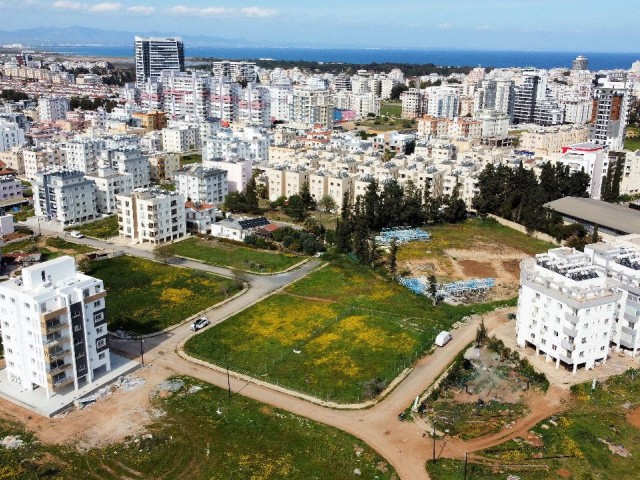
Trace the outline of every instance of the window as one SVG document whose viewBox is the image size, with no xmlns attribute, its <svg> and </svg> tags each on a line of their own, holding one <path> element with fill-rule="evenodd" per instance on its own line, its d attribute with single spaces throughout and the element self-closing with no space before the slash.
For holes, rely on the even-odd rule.
<svg viewBox="0 0 640 480">
<path fill-rule="evenodd" d="M 98 356 L 99 359 L 101 360 L 105 358 L 106 356 L 107 355 L 103 352 L 104 353 L 100 353 Z"/>
<path fill-rule="evenodd" d="M 96 344 L 96 348 L 101 348 L 106 346 L 106 339 L 102 338 L 104 339 L 101 339 L 97 340 Z"/>
<path fill-rule="evenodd" d="M 94 322 L 98 322 L 103 320 L 104 318 L 104 312 L 99 312 L 94 314 Z"/>
<path fill-rule="evenodd" d="M 78 332 L 81 331 L 81 325 L 77 324 L 79 325 L 74 325 L 74 329 L 73 330 L 74 332 Z"/>
<path fill-rule="evenodd" d="M 100 307 L 101 305 L 101 301 L 97 300 L 99 301 L 94 302 L 94 307 Z"/>
<path fill-rule="evenodd" d="M 96 333 L 99 334 L 103 333 L 104 329 L 103 327 L 99 327 L 96 329 Z"/>
</svg>

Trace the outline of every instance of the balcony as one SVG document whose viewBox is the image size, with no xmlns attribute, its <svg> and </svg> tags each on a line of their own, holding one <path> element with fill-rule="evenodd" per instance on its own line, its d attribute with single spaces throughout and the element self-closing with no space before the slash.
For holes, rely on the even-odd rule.
<svg viewBox="0 0 640 480">
<path fill-rule="evenodd" d="M 626 309 L 623 314 L 624 319 L 631 323 L 635 324 L 636 323 L 640 320 L 640 315 L 631 313 L 629 313 Z"/>
<path fill-rule="evenodd" d="M 563 329 L 563 333 L 570 337 L 576 337 L 577 335 L 577 331 L 574 327 L 564 326 Z"/>
<path fill-rule="evenodd" d="M 46 335 L 60 331 L 64 329 L 68 328 L 69 324 L 66 320 L 64 321 L 53 322 L 51 321 L 41 321 L 41 325 L 42 335 Z"/>
<path fill-rule="evenodd" d="M 45 359 L 50 363 L 56 360 L 63 358 L 71 353 L 71 349 L 58 346 L 49 349 L 45 349 Z"/>
<path fill-rule="evenodd" d="M 565 313 L 565 319 L 571 323 L 571 324 L 576 325 L 578 322 L 578 317 L 575 315 L 569 313 Z"/>
<path fill-rule="evenodd" d="M 72 364 L 68 363 L 65 363 L 47 372 L 47 374 L 53 381 L 53 377 L 59 374 L 64 372 L 69 369 L 72 368 Z"/>
<path fill-rule="evenodd" d="M 53 347 L 58 346 L 62 346 L 64 343 L 69 341 L 70 339 L 68 335 L 60 335 L 60 336 L 50 339 L 45 339 L 43 343 L 44 343 L 45 347 L 49 348 L 50 349 Z"/>
<path fill-rule="evenodd" d="M 566 351 L 571 352 L 575 350 L 575 346 L 572 341 L 571 343 L 569 340 L 563 339 L 561 343 L 562 349 L 563 347 Z"/>
<path fill-rule="evenodd" d="M 74 378 L 72 377 L 65 377 L 55 382 L 51 379 L 49 383 L 50 386 L 54 389 L 62 388 L 63 387 L 74 382 Z"/>
</svg>

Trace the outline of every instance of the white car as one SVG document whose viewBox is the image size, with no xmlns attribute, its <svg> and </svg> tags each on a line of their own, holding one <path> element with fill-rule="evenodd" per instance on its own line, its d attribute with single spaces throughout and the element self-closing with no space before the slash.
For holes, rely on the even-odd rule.
<svg viewBox="0 0 640 480">
<path fill-rule="evenodd" d="M 195 332 L 209 325 L 210 321 L 205 317 L 200 317 L 192 324 L 190 328 Z"/>
<path fill-rule="evenodd" d="M 84 235 L 80 232 L 75 230 L 70 232 L 70 236 L 74 238 L 84 238 Z"/>
</svg>

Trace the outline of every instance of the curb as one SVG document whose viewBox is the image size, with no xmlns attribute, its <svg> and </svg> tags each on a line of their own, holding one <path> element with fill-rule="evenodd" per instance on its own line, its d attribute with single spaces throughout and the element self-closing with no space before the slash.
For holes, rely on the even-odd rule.
<svg viewBox="0 0 640 480">
<path fill-rule="evenodd" d="M 310 258 L 306 258 L 299 262 L 291 266 L 284 270 L 273 272 L 268 273 L 258 272 L 251 271 L 219 264 L 208 263 L 198 259 L 181 255 L 175 255 L 174 258 L 178 258 L 214 267 L 227 269 L 229 270 L 242 272 L 250 275 L 261 276 L 272 276 L 287 273 L 300 267 L 306 263 L 310 261 Z"/>
</svg>

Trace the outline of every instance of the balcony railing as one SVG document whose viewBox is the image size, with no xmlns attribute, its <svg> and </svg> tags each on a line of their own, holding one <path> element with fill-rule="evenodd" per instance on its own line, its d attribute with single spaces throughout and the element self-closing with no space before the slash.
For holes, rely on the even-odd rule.
<svg viewBox="0 0 640 480">
<path fill-rule="evenodd" d="M 41 327 L 43 335 L 49 334 L 68 328 L 69 324 L 67 321 L 60 321 L 62 322 L 53 323 L 45 322 L 41 322 Z"/>
<path fill-rule="evenodd" d="M 567 340 L 562 340 L 561 345 L 564 349 L 570 352 L 575 350 L 575 345 L 571 342 Z"/>
<path fill-rule="evenodd" d="M 48 362 L 52 362 L 59 359 L 64 358 L 64 356 L 69 355 L 72 351 L 68 348 L 63 348 L 57 347 L 59 348 L 51 348 L 45 350 L 45 357 Z"/>
<path fill-rule="evenodd" d="M 52 386 L 54 389 L 61 388 L 65 386 L 74 382 L 74 378 L 72 377 L 66 377 L 62 379 L 61 379 L 56 382 L 52 382 Z"/>
<path fill-rule="evenodd" d="M 55 368 L 46 373 L 53 379 L 53 377 L 61 373 L 62 373 L 70 368 L 72 368 L 72 364 L 68 363 L 59 366 Z"/>
</svg>

